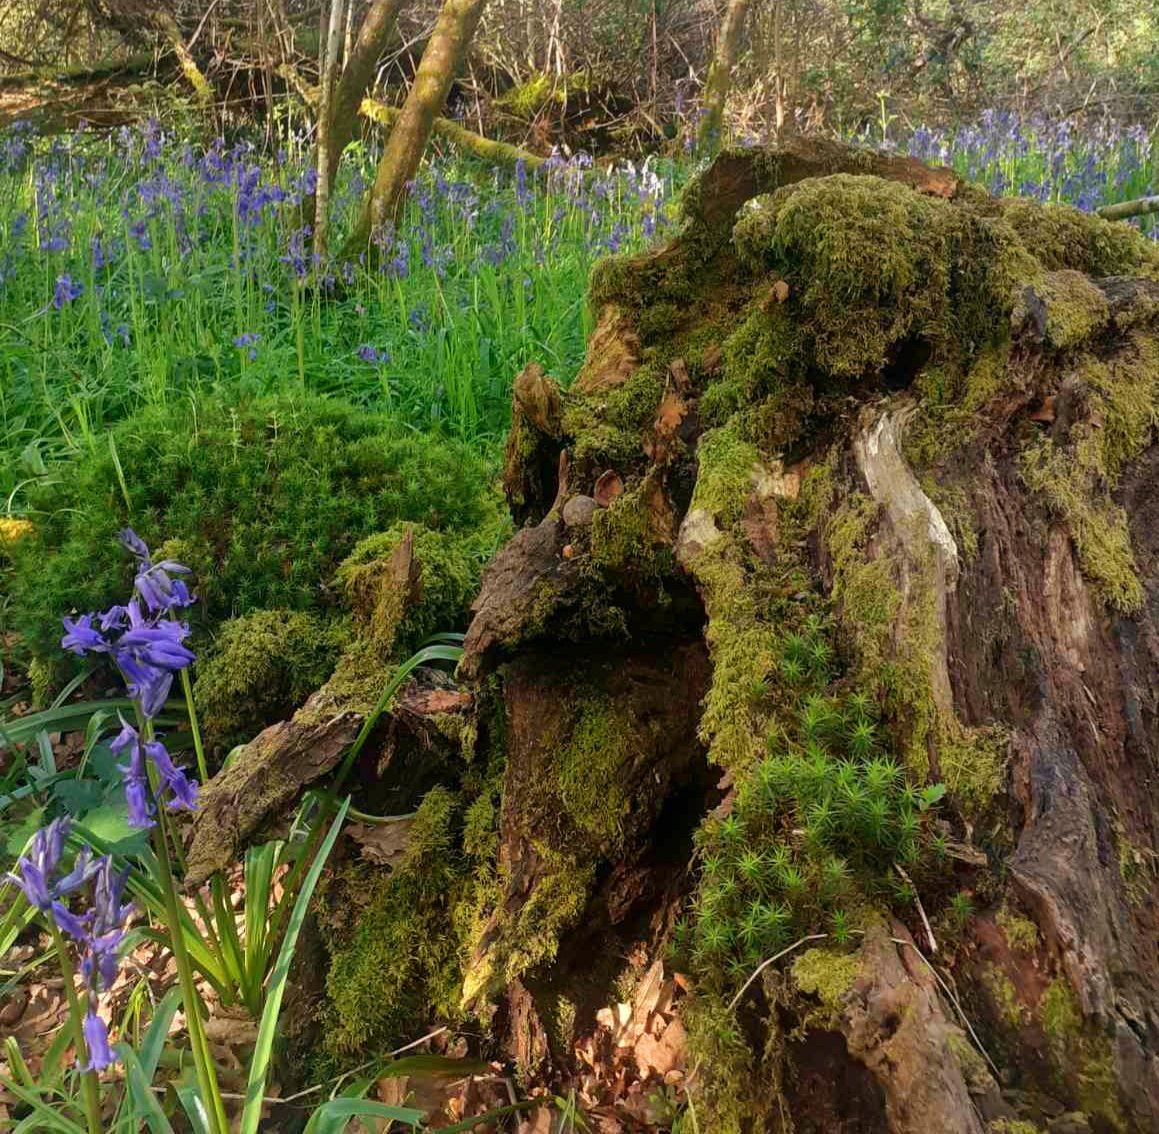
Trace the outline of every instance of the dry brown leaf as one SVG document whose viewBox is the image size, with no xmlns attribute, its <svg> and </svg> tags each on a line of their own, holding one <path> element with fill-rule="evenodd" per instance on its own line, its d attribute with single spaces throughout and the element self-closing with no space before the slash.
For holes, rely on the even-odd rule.
<svg viewBox="0 0 1159 1134">
<path fill-rule="evenodd" d="M 642 1077 L 646 1078 L 653 1073 L 663 1078 L 683 1066 L 685 1061 L 686 1034 L 682 1021 L 676 1017 L 664 1030 L 659 1039 L 645 1033 L 637 1042 L 634 1051 L 636 1062 Z"/>
<path fill-rule="evenodd" d="M 544 1106 L 538 1108 L 522 1121 L 517 1129 L 517 1134 L 551 1134 L 552 1128 L 552 1116 L 550 1107 Z"/>
<path fill-rule="evenodd" d="M 392 866 L 402 858 L 408 846 L 410 834 L 414 819 L 400 819 L 387 824 L 366 824 L 352 823 L 347 826 L 346 832 L 360 847 L 360 854 L 363 859 L 384 866 Z"/>
<path fill-rule="evenodd" d="M 664 981 L 663 960 L 657 959 L 647 971 L 637 987 L 633 1000 L 633 1025 L 643 1031 L 648 1030 L 652 1014 L 656 1011 L 663 993 Z"/>
<path fill-rule="evenodd" d="M 623 493 L 624 489 L 622 478 L 614 469 L 608 469 L 597 480 L 595 484 L 593 494 L 599 506 L 605 508 L 609 507 L 611 503 Z"/>
</svg>

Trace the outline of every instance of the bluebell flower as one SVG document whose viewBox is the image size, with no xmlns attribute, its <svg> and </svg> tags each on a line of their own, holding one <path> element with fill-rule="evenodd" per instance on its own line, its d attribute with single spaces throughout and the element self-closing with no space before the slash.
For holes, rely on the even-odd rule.
<svg viewBox="0 0 1159 1134">
<path fill-rule="evenodd" d="M 89 1062 L 79 1069 L 84 1072 L 104 1070 L 116 1062 L 116 1057 L 110 1046 L 107 1027 L 102 1019 L 91 1008 L 84 1018 L 83 1027 L 84 1040 L 89 1054 Z"/>
<path fill-rule="evenodd" d="M 64 616 L 63 623 L 66 632 L 61 641 L 61 647 L 83 657 L 90 651 L 104 653 L 109 651 L 109 645 L 100 631 L 93 628 L 92 623 L 95 614 L 83 614 L 75 620 Z"/>
<path fill-rule="evenodd" d="M 62 274 L 56 278 L 52 304 L 55 309 L 59 310 L 80 296 L 84 290 L 84 283 L 73 281 L 70 275 Z"/>
<path fill-rule="evenodd" d="M 255 361 L 258 355 L 257 345 L 261 338 L 260 333 L 250 332 L 246 332 L 233 339 L 233 346 L 240 348 L 244 348 L 250 361 Z"/>
</svg>

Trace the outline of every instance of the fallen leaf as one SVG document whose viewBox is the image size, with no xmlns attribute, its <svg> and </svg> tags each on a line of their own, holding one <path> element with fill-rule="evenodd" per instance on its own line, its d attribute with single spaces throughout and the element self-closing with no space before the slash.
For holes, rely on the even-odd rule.
<svg viewBox="0 0 1159 1134">
<path fill-rule="evenodd" d="M 408 818 L 394 821 L 388 824 L 367 824 L 351 823 L 346 828 L 346 833 L 361 847 L 361 857 L 366 860 L 383 866 L 393 866 L 404 854 L 409 842 L 410 832 L 415 820 Z"/>
<path fill-rule="evenodd" d="M 608 469 L 597 480 L 594 488 L 593 495 L 600 507 L 607 508 L 617 498 L 623 494 L 624 488 L 622 477 L 613 469 Z"/>
<path fill-rule="evenodd" d="M 637 1041 L 634 1051 L 635 1059 L 641 1075 L 646 1078 L 653 1073 L 663 1078 L 683 1066 L 685 1060 L 686 1034 L 682 1021 L 677 1017 L 668 1024 L 658 1039 L 646 1033 Z"/>
</svg>

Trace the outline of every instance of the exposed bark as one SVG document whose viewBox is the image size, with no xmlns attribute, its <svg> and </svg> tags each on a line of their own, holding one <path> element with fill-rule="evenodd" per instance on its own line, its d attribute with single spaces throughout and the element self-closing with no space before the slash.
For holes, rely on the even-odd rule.
<svg viewBox="0 0 1159 1134">
<path fill-rule="evenodd" d="M 721 142 L 725 106 L 732 83 L 732 74 L 739 56 L 741 40 L 750 0 L 729 0 L 724 19 L 718 36 L 715 56 L 706 79 L 702 104 L 702 115 L 698 131 L 698 145 L 705 150 L 715 149 Z"/>
<path fill-rule="evenodd" d="M 445 0 L 437 21 L 426 47 L 398 121 L 388 141 L 357 223 L 344 249 L 344 257 L 352 259 L 366 249 L 373 231 L 395 221 L 405 198 L 406 186 L 417 171 L 436 118 L 445 103 L 452 83 L 480 20 L 486 0 Z"/>
<path fill-rule="evenodd" d="M 354 741 L 365 720 L 365 713 L 344 709 L 325 688 L 313 696 L 293 719 L 272 725 L 237 752 L 230 765 L 203 787 L 187 861 L 186 884 L 196 886 L 237 858 L 247 845 L 286 819 L 304 790 L 335 769 Z M 430 754 L 449 745 L 439 728 L 439 720 L 468 713 L 473 700 L 437 670 L 420 668 L 400 691 L 376 733 L 376 741 L 367 758 L 373 758 L 380 777 L 391 763 L 390 792 L 404 791 L 406 797 L 400 803 L 388 797 L 375 800 L 374 806 L 391 813 L 411 805 L 414 780 L 430 783 L 430 771 L 439 764 Z M 413 757 L 427 768 L 408 766 Z"/>
</svg>

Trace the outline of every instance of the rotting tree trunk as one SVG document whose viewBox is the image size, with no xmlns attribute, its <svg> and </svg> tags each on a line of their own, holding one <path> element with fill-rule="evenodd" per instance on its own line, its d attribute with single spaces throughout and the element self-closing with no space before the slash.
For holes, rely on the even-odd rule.
<svg viewBox="0 0 1159 1134">
<path fill-rule="evenodd" d="M 750 0 L 730 0 L 719 32 L 715 55 L 706 79 L 702 104 L 702 115 L 698 131 L 698 145 L 705 152 L 711 151 L 720 145 L 723 130 L 725 106 L 732 83 L 733 70 L 737 61 Z"/>
<path fill-rule="evenodd" d="M 213 103 L 213 88 L 194 58 L 182 35 L 180 28 L 170 12 L 159 8 L 152 15 L 154 22 L 177 57 L 182 73 L 194 91 L 195 98 L 199 105 L 206 108 Z"/>
<path fill-rule="evenodd" d="M 534 363 L 516 378 L 503 482 L 520 529 L 486 569 L 458 673 L 476 719 L 469 762 L 490 753 L 483 793 L 463 782 L 464 804 L 493 816 L 489 865 L 471 903 L 462 996 L 527 1081 L 576 1091 L 590 1114 L 631 1129 L 662 1128 L 643 1100 L 667 1087 L 689 1094 L 701 1129 L 814 1132 L 1150 1131 L 1159 1127 L 1159 805 L 1153 788 L 1159 754 L 1159 253 L 1129 228 L 1028 202 L 992 200 L 945 169 L 797 138 L 780 148 L 721 154 L 687 193 L 685 229 L 664 248 L 597 267 L 590 297 L 599 319 L 577 382 L 564 392 Z M 198 828 L 235 830 L 231 792 L 210 786 Z M 304 756 L 307 781 L 326 771 Z"/>
<path fill-rule="evenodd" d="M 436 118 L 445 103 L 453 81 L 482 15 L 486 0 L 444 0 L 443 4 L 397 123 L 390 136 L 358 220 L 344 250 L 344 257 L 351 259 L 366 250 L 373 232 L 396 219 L 405 198 L 406 186 L 418 169 Z"/>
</svg>

